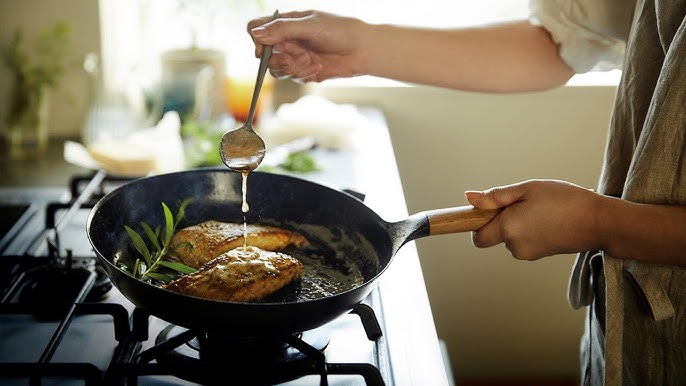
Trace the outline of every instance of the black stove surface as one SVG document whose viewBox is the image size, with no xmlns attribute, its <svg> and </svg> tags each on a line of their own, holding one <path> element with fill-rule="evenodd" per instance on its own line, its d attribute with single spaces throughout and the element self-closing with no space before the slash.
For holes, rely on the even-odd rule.
<svg viewBox="0 0 686 386">
<path fill-rule="evenodd" d="M 386 350 L 376 290 L 355 310 L 320 328 L 300 334 L 278 337 L 268 342 L 211 336 L 170 324 L 135 307 L 114 287 L 101 269 L 86 237 L 85 226 L 88 214 L 97 198 L 122 181 L 97 175 L 74 178 L 70 189 L 0 190 L 0 214 L 2 221 L 0 270 L 0 385 L 96 385 L 105 384 L 182 385 L 211 384 L 220 379 L 222 384 L 337 385 L 382 385 L 391 383 Z M 94 190 L 90 181 L 99 178 L 98 187 Z M 83 198 L 82 191 L 87 191 L 89 197 Z"/>
<path fill-rule="evenodd" d="M 29 219 L 33 213 L 31 204 L 17 203 L 19 204 L 0 204 L 0 252 L 5 249 L 6 246 L 13 237 L 18 233 L 21 228 Z"/>
</svg>

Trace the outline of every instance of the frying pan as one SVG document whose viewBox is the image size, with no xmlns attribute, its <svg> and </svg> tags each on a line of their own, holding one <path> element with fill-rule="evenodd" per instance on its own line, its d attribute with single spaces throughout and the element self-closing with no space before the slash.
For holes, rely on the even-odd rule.
<svg viewBox="0 0 686 386">
<path fill-rule="evenodd" d="M 242 195 L 242 174 L 225 169 L 203 168 L 140 178 L 119 187 L 100 199 L 92 209 L 87 222 L 87 236 L 102 266 L 116 287 L 135 305 L 152 315 L 186 328 L 235 336 L 259 336 L 303 332 L 320 326 L 351 310 L 370 293 L 398 250 L 408 241 L 431 235 L 476 230 L 489 221 L 498 211 L 476 209 L 469 206 L 420 212 L 398 222 L 387 222 L 357 198 L 345 192 L 296 177 L 260 172 L 251 172 L 248 179 L 248 198 L 251 210 L 246 214 L 241 211 Z M 175 204 L 190 197 L 184 219 L 177 229 L 209 220 L 242 222 L 245 215 L 247 222 L 279 226 L 304 233 L 309 238 L 321 238 L 331 251 L 337 251 L 358 266 L 363 277 L 360 284 L 345 291 L 311 299 L 250 303 L 216 301 L 176 293 L 142 281 L 119 269 L 114 263 L 114 257 L 131 250 L 131 241 L 124 229 L 124 225 L 135 227 L 143 221 L 154 227 L 165 224 L 160 202 L 166 203 L 174 212 Z M 326 237 L 311 233 L 310 229 L 325 229 Z"/>
</svg>

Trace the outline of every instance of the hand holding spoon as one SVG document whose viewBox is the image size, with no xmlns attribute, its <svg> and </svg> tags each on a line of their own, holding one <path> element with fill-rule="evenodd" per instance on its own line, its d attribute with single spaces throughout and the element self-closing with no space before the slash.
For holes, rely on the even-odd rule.
<svg viewBox="0 0 686 386">
<path fill-rule="evenodd" d="M 266 151 L 266 145 L 264 141 L 253 129 L 252 124 L 260 90 L 265 76 L 268 64 L 272 51 L 272 46 L 264 46 L 261 55 L 257 78 L 249 111 L 246 121 L 241 127 L 224 133 L 220 141 L 220 155 L 223 162 L 226 166 L 233 170 L 244 173 L 248 173 L 257 168 L 264 158 Z M 279 13 L 277 9 L 272 19 L 273 20 L 279 17 Z"/>
</svg>

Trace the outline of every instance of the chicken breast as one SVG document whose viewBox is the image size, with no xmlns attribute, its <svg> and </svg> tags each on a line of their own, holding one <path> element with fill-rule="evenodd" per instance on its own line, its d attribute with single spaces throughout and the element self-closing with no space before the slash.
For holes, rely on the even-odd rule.
<svg viewBox="0 0 686 386">
<path fill-rule="evenodd" d="M 244 229 L 242 224 L 215 221 L 211 220 L 179 230 L 172 238 L 170 244 L 173 249 L 174 256 L 183 263 L 196 269 L 218 256 L 228 251 L 244 245 Z M 291 245 L 298 247 L 303 247 L 308 243 L 305 237 L 297 233 L 275 227 L 252 224 L 247 224 L 247 245 L 256 247 L 263 250 L 279 252 Z"/>
<path fill-rule="evenodd" d="M 297 259 L 279 252 L 266 251 L 255 247 L 250 246 L 245 248 L 240 247 L 224 253 L 205 264 L 198 271 L 181 277 L 162 287 L 180 293 L 215 300 L 241 302 L 248 302 L 260 300 L 272 294 L 292 281 L 301 277 L 303 269 L 302 263 Z"/>
</svg>

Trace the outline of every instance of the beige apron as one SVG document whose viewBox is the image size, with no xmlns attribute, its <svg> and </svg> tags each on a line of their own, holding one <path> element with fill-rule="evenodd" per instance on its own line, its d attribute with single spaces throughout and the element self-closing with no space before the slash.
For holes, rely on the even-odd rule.
<svg viewBox="0 0 686 386">
<path fill-rule="evenodd" d="M 686 205 L 686 0 L 639 0 L 636 5 L 623 71 L 611 123 L 603 171 L 597 190 L 602 193 L 641 203 Z M 597 251 L 579 254 L 570 280 L 569 299 L 573 308 L 588 306 L 588 318 L 581 351 L 583 385 L 686 385 L 686 270 L 677 267 L 652 264 L 612 257 Z"/>
</svg>

